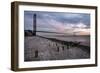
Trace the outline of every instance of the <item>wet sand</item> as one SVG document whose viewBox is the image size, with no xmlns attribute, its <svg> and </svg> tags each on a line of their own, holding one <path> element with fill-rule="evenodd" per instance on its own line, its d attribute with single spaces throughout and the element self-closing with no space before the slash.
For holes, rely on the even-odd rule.
<svg viewBox="0 0 100 73">
<path fill-rule="evenodd" d="M 66 40 L 64 41 L 65 40 L 60 41 L 62 40 L 48 38 L 37 36 L 32 36 L 28 37 L 25 37 L 24 44 L 24 61 L 38 61 L 53 60 L 57 60 L 72 59 L 85 59 L 90 58 L 90 47 L 83 45 L 79 43 L 80 44 L 75 44 L 78 42 L 67 42 Z"/>
</svg>

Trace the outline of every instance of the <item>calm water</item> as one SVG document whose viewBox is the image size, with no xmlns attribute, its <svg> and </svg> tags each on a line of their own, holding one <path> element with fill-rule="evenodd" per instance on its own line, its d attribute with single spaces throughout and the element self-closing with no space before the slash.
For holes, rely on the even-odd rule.
<svg viewBox="0 0 100 73">
<path fill-rule="evenodd" d="M 39 34 L 41 33 L 37 33 L 37 35 L 49 38 L 55 38 L 59 40 L 70 41 L 74 41 L 72 42 L 78 41 L 76 42 L 81 42 L 82 45 L 90 46 L 90 36 L 64 36 L 57 34 L 59 35 L 55 35 L 51 33 L 50 32 L 48 36 L 48 32 L 47 34 L 43 33 Z"/>
</svg>

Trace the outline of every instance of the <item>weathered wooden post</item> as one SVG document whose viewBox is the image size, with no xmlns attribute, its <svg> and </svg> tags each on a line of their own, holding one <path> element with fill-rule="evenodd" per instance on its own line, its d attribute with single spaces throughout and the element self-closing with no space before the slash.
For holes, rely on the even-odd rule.
<svg viewBox="0 0 100 73">
<path fill-rule="evenodd" d="M 58 53 L 59 51 L 59 45 L 58 47 L 57 43 L 55 43 L 57 50 Z"/>
<path fill-rule="evenodd" d="M 59 53 L 59 46 L 57 44 L 56 48 L 57 46 L 57 50 Z"/>
<path fill-rule="evenodd" d="M 63 44 L 62 49 L 64 52 L 64 46 Z"/>
<path fill-rule="evenodd" d="M 34 14 L 33 17 L 33 36 L 36 36 L 36 14 Z"/>
<path fill-rule="evenodd" d="M 67 49 L 69 49 L 69 42 L 67 45 Z"/>
<path fill-rule="evenodd" d="M 38 56 L 38 50 L 35 50 L 35 58 L 39 57 Z"/>
</svg>

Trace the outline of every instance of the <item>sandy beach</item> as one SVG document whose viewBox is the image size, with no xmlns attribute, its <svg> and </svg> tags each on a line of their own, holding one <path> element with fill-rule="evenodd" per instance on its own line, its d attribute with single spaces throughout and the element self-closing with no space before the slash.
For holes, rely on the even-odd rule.
<svg viewBox="0 0 100 73">
<path fill-rule="evenodd" d="M 86 45 L 80 44 L 80 43 L 76 45 L 77 41 L 76 43 L 71 42 L 70 43 L 68 39 L 68 43 L 66 39 L 64 43 L 64 40 L 61 39 L 57 40 L 59 39 L 55 40 L 50 38 L 49 39 L 44 37 L 38 36 L 27 36 L 29 37 L 25 37 L 24 40 L 25 44 L 24 42 L 24 61 L 38 61 L 53 60 L 57 60 L 72 59 L 85 59 L 90 58 L 90 47 L 89 47 Z M 63 41 L 60 41 L 61 40 Z"/>
</svg>

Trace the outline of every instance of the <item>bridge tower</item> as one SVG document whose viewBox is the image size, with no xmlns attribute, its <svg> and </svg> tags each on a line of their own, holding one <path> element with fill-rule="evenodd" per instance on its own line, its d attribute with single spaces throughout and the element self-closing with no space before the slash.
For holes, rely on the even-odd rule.
<svg viewBox="0 0 100 73">
<path fill-rule="evenodd" d="M 36 36 L 36 14 L 33 14 L 33 36 Z"/>
</svg>

